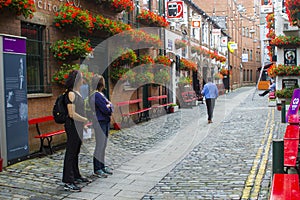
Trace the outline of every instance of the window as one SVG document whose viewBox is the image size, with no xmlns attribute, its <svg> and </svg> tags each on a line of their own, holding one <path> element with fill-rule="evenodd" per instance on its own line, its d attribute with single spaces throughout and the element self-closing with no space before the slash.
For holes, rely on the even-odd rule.
<svg viewBox="0 0 300 200">
<path fill-rule="evenodd" d="M 251 68 L 250 71 L 250 81 L 253 81 L 252 70 Z"/>
<path fill-rule="evenodd" d="M 27 70 L 27 89 L 28 93 L 44 93 L 51 92 L 50 84 L 50 80 L 47 68 L 48 55 L 46 51 L 49 49 L 49 44 L 45 42 L 45 26 L 28 23 L 22 22 L 21 25 L 21 36 L 27 37 L 26 44 L 26 50 L 27 54 L 26 58 Z"/>
<path fill-rule="evenodd" d="M 247 81 L 249 81 L 249 69 L 247 69 L 246 80 Z"/>
<path fill-rule="evenodd" d="M 253 59 L 253 54 L 252 50 L 250 50 L 250 54 L 249 59 L 251 62 Z"/>
</svg>

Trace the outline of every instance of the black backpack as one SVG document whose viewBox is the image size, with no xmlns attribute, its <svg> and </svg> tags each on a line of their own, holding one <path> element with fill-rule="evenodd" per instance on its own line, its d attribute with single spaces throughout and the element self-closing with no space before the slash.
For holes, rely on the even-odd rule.
<svg viewBox="0 0 300 200">
<path fill-rule="evenodd" d="M 65 103 L 66 94 L 68 93 L 64 93 L 60 95 L 59 94 L 58 98 L 57 98 L 53 108 L 53 115 L 55 122 L 59 124 L 63 124 L 65 123 L 68 116 L 68 112 L 67 107 Z"/>
</svg>

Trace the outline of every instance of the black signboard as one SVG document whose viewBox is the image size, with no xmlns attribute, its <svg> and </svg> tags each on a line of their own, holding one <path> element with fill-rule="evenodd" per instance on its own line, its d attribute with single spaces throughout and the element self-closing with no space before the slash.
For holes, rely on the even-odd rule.
<svg viewBox="0 0 300 200">
<path fill-rule="evenodd" d="M 298 86 L 298 80 L 296 79 L 283 79 L 282 82 L 282 88 L 293 88 Z"/>
<path fill-rule="evenodd" d="M 5 107 L 6 127 L 7 159 L 8 161 L 25 156 L 29 154 L 28 139 L 28 114 L 27 95 L 26 72 L 26 40 L 22 38 L 18 38 L 7 36 L 3 36 L 3 59 L 4 77 Z"/>
<path fill-rule="evenodd" d="M 284 49 L 284 64 L 287 65 L 297 65 L 297 56 L 296 49 Z"/>
</svg>

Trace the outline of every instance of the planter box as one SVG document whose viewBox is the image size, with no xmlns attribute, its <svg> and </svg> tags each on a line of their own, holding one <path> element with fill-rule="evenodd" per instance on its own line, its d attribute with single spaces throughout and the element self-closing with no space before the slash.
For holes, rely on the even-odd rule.
<svg viewBox="0 0 300 200">
<path fill-rule="evenodd" d="M 177 112 L 179 110 L 179 106 L 178 105 L 176 106 L 172 106 L 169 108 L 169 112 L 172 113 Z"/>
</svg>

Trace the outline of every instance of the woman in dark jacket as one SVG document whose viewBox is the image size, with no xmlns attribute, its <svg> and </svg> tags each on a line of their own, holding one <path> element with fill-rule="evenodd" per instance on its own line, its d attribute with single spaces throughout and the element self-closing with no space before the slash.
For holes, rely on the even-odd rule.
<svg viewBox="0 0 300 200">
<path fill-rule="evenodd" d="M 111 115 L 113 111 L 113 107 L 112 103 L 108 100 L 102 92 L 105 87 L 105 79 L 100 75 L 95 75 L 92 79 L 92 87 L 94 91 L 90 98 L 90 102 L 91 108 L 95 113 L 93 121 L 93 125 L 95 132 L 96 143 L 93 160 L 94 168 L 94 172 L 97 176 L 101 177 L 106 178 L 108 174 L 111 175 L 112 173 L 111 169 L 105 166 L 105 151 L 107 144 L 108 135 L 109 135 Z"/>
<path fill-rule="evenodd" d="M 82 84 L 82 75 L 80 71 L 75 70 L 70 72 L 68 77 L 66 81 L 67 94 L 65 100 L 67 107 L 68 113 L 68 117 L 65 124 L 65 129 L 67 136 L 67 141 L 64 161 L 63 176 L 62 180 L 65 184 L 63 189 L 70 191 L 81 191 L 81 188 L 76 185 L 76 183 L 85 182 L 89 182 L 89 180 L 81 176 L 79 171 L 78 160 L 80 149 L 82 142 L 82 136 L 84 124 L 88 122 L 88 119 L 84 115 L 84 102 L 80 94 L 80 87 Z"/>
</svg>

